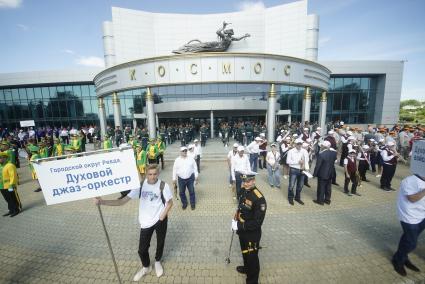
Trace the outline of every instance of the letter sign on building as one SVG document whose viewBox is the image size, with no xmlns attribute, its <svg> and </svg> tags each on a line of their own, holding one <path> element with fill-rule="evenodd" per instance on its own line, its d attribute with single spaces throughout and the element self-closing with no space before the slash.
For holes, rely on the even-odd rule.
<svg viewBox="0 0 425 284">
<path fill-rule="evenodd" d="M 261 65 L 259 62 L 254 65 L 254 70 L 255 74 L 259 74 L 261 73 L 261 69 L 262 69 Z"/>
<path fill-rule="evenodd" d="M 130 80 L 136 80 L 136 79 L 135 75 L 136 71 L 135 69 L 131 69 L 129 70 L 130 76 Z"/>
<path fill-rule="evenodd" d="M 290 75 L 290 71 L 291 67 L 290 65 L 286 65 L 284 68 L 284 73 L 287 77 L 288 76 Z"/>
<path fill-rule="evenodd" d="M 195 63 L 191 64 L 190 69 L 191 74 L 196 75 L 197 73 L 197 64 L 193 64 Z"/>
<path fill-rule="evenodd" d="M 231 64 L 229 63 L 223 63 L 222 68 L 222 73 L 225 74 L 230 74 L 231 72 Z"/>
<path fill-rule="evenodd" d="M 165 70 L 164 65 L 163 67 L 162 65 L 158 67 L 158 73 L 160 77 L 164 77 L 165 73 Z"/>
</svg>

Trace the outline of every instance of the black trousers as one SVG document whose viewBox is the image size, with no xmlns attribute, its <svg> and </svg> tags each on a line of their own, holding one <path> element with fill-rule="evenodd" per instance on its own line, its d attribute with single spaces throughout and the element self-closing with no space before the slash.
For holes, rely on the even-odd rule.
<svg viewBox="0 0 425 284">
<path fill-rule="evenodd" d="M 18 212 L 22 210 L 22 207 L 18 193 L 16 188 L 15 187 L 13 192 L 9 192 L 8 189 L 0 189 L 1 192 L 4 198 L 8 205 L 8 209 L 11 214 Z"/>
<path fill-rule="evenodd" d="M 383 166 L 383 170 L 382 175 L 380 181 L 381 188 L 390 188 L 391 186 L 391 182 L 396 170 L 396 165 L 389 165 L 384 163 Z"/>
<path fill-rule="evenodd" d="M 344 192 L 347 193 L 349 192 L 348 187 L 350 180 L 352 182 L 351 193 L 355 194 L 356 192 L 357 185 L 356 174 L 354 173 L 349 175 L 351 176 L 348 179 L 346 175 L 345 177 L 344 186 Z"/>
<path fill-rule="evenodd" d="M 200 155 L 197 155 L 195 160 L 196 160 L 197 167 L 198 169 L 198 173 L 200 173 Z"/>
<path fill-rule="evenodd" d="M 161 169 L 164 169 L 164 158 L 163 153 L 160 153 L 157 158 L 156 162 L 159 166 L 159 162 L 161 159 Z"/>
<path fill-rule="evenodd" d="M 139 247 L 138 253 L 140 257 L 143 267 L 149 267 L 150 265 L 149 250 L 151 238 L 155 230 L 156 233 L 157 243 L 155 259 L 156 261 L 160 261 L 162 257 L 164 247 L 167 228 L 168 217 L 161 221 L 159 220 L 156 224 L 151 227 L 147 228 L 142 228 L 140 232 Z"/>
<path fill-rule="evenodd" d="M 360 160 L 358 165 L 358 169 L 360 176 L 363 181 L 366 180 L 366 172 L 369 168 L 369 166 L 368 162 L 364 160 Z"/>
<path fill-rule="evenodd" d="M 157 164 L 158 162 L 157 158 L 151 159 L 148 158 L 148 164 Z"/>
<path fill-rule="evenodd" d="M 324 179 L 318 178 L 317 191 L 317 201 L 318 201 L 322 203 L 325 201 L 331 201 L 331 187 L 332 179 Z"/>
<path fill-rule="evenodd" d="M 261 230 L 256 231 L 244 232 L 238 232 L 240 243 L 243 259 L 245 269 L 247 273 L 246 283 L 251 284 L 258 283 L 259 275 L 260 271 L 260 267 L 258 255 L 258 251 L 260 244 L 261 234 Z"/>
</svg>

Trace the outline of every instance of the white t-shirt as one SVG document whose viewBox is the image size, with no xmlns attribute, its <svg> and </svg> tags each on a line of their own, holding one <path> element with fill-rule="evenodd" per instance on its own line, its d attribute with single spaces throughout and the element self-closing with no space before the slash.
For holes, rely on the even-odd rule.
<svg viewBox="0 0 425 284">
<path fill-rule="evenodd" d="M 413 175 L 403 179 L 400 186 L 400 190 L 398 195 L 397 206 L 398 216 L 400 221 L 410 224 L 417 224 L 421 222 L 425 219 L 425 197 L 420 200 L 416 202 L 412 202 L 407 199 L 407 196 L 415 194 L 425 189 L 425 181 L 424 181 Z"/>
<path fill-rule="evenodd" d="M 143 184 L 142 191 L 140 195 L 139 210 L 139 221 L 141 228 L 147 228 L 151 227 L 157 223 L 165 207 L 161 200 L 160 183 L 162 181 L 158 180 L 155 184 L 149 184 L 146 179 Z M 166 182 L 163 191 L 163 196 L 166 203 L 173 198 L 170 188 Z M 127 196 L 132 199 L 138 199 L 139 197 L 140 189 L 133 189 Z"/>
</svg>

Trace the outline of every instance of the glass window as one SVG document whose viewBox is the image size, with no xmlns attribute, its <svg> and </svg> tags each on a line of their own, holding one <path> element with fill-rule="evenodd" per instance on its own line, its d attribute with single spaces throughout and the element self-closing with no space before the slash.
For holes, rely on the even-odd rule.
<svg viewBox="0 0 425 284">
<path fill-rule="evenodd" d="M 353 78 L 353 89 L 360 89 L 360 87 L 361 83 L 360 85 L 361 79 L 359 78 Z"/>
<path fill-rule="evenodd" d="M 58 96 L 57 92 L 56 87 L 49 87 L 50 98 L 57 98 Z M 44 97 L 44 92 L 43 95 Z"/>
<path fill-rule="evenodd" d="M 343 86 L 343 78 L 335 78 L 334 89 L 341 89 Z"/>
<path fill-rule="evenodd" d="M 12 91 L 9 89 L 5 89 L 4 92 L 5 99 L 6 101 L 10 100 L 11 102 L 12 98 Z"/>
<path fill-rule="evenodd" d="M 36 99 L 41 99 L 42 97 L 46 100 L 50 99 L 50 92 L 48 87 L 44 87 L 40 88 L 36 88 L 42 91 L 36 94 Z"/>
<path fill-rule="evenodd" d="M 91 101 L 93 100 L 89 99 L 84 99 L 82 103 L 83 103 L 84 115 L 85 116 L 91 116 L 91 114 L 93 114 L 92 106 L 91 105 Z"/>
<path fill-rule="evenodd" d="M 26 88 L 26 92 L 28 101 L 31 100 L 35 99 L 34 98 L 34 89 L 32 88 Z"/>
<path fill-rule="evenodd" d="M 361 78 L 361 89 L 369 89 L 369 78 Z"/>
<path fill-rule="evenodd" d="M 81 85 L 81 92 L 83 97 L 90 97 L 90 92 L 89 85 Z"/>
<path fill-rule="evenodd" d="M 26 104 L 27 98 L 26 89 L 24 88 L 20 88 L 19 91 L 19 96 L 18 98 L 20 102 L 24 101 Z"/>
<path fill-rule="evenodd" d="M 350 93 L 345 93 L 341 95 L 342 99 L 341 105 L 342 107 L 340 108 L 344 111 L 348 111 L 350 106 Z"/>
<path fill-rule="evenodd" d="M 15 101 L 19 101 L 19 94 L 18 89 L 15 88 L 11 90 L 12 92 L 12 99 Z"/>
<path fill-rule="evenodd" d="M 73 85 L 72 88 L 72 90 L 75 96 L 79 97 L 83 97 L 82 96 L 81 86 L 79 85 Z"/>
<path fill-rule="evenodd" d="M 353 82 L 353 78 L 349 77 L 350 78 L 343 78 L 344 86 L 345 89 L 353 87 L 351 85 Z"/>
<path fill-rule="evenodd" d="M 4 93 L 3 89 L 0 89 L 0 101 L 3 101 L 4 99 Z"/>
<path fill-rule="evenodd" d="M 91 98 L 92 97 L 96 97 L 95 86 L 93 85 L 89 85 L 89 90 Z"/>
<path fill-rule="evenodd" d="M 339 94 L 335 93 L 333 97 L 333 110 L 336 111 L 340 111 L 341 109 L 342 98 L 342 94 Z"/>
<path fill-rule="evenodd" d="M 359 110 L 362 111 L 367 111 L 368 109 L 368 102 L 369 104 L 368 92 L 366 91 L 362 91 L 360 95 L 359 104 Z"/>
</svg>

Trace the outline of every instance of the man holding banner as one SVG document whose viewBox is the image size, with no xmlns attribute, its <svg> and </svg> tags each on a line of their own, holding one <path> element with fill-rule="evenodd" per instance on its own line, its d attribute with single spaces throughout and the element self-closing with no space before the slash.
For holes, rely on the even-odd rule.
<svg viewBox="0 0 425 284">
<path fill-rule="evenodd" d="M 140 188 L 132 190 L 128 195 L 121 199 L 115 200 L 104 200 L 99 197 L 96 198 L 95 202 L 97 205 L 118 206 L 126 204 L 131 199 L 140 199 L 139 206 L 139 220 L 141 227 L 139 245 L 139 254 L 143 267 L 134 275 L 133 281 L 139 281 L 145 275 L 151 272 L 149 253 L 150 242 L 153 232 L 156 231 L 157 245 L 155 259 L 155 270 L 157 277 L 163 276 L 163 268 L 160 261 L 162 257 L 167 229 L 168 214 L 173 204 L 171 191 L 169 185 L 158 179 L 159 171 L 157 164 L 151 164 L 147 166 L 146 175 L 146 180 L 143 180 Z"/>
<path fill-rule="evenodd" d="M 17 215 L 22 211 L 22 207 L 19 196 L 17 190 L 17 184 L 18 182 L 16 166 L 12 162 L 8 160 L 10 156 L 5 152 L 0 152 L 0 168 L 2 168 L 1 173 L 2 186 L 0 190 L 4 198 L 8 204 L 8 210 L 10 211 L 2 216 L 8 216 L 13 217 Z"/>
</svg>

